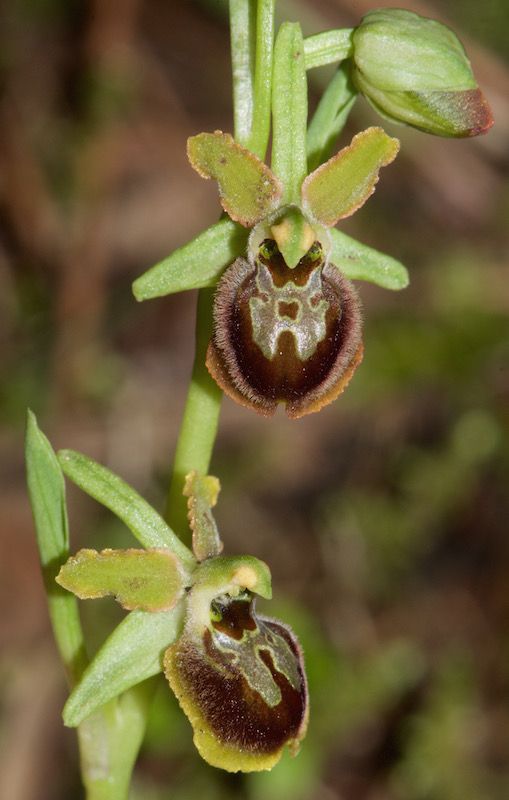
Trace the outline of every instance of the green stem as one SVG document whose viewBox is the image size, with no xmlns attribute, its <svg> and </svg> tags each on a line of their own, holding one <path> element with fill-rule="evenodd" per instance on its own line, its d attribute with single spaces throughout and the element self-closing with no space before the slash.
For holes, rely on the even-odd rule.
<svg viewBox="0 0 509 800">
<path fill-rule="evenodd" d="M 187 502 L 182 493 L 186 474 L 193 470 L 207 475 L 217 430 L 222 396 L 222 392 L 211 378 L 205 365 L 206 353 L 212 330 L 212 313 L 213 289 L 201 289 L 198 296 L 196 324 L 196 348 L 192 376 L 177 444 L 167 504 L 166 519 L 173 529 L 187 544 L 190 540 L 190 532 L 187 519 Z"/>
<path fill-rule="evenodd" d="M 236 140 L 264 158 L 270 131 L 270 113 L 272 74 L 272 61 L 275 0 L 260 0 L 256 5 L 250 0 L 230 0 L 231 55 L 233 78 L 234 132 Z M 204 288 L 199 291 L 196 324 L 196 349 L 192 375 L 176 449 L 166 508 L 166 520 L 186 544 L 190 542 L 190 532 L 187 517 L 187 502 L 182 493 L 186 475 L 193 470 L 203 474 L 208 472 L 218 424 L 222 393 L 210 376 L 205 365 L 206 353 L 212 330 L 212 314 L 213 290 Z"/>
<path fill-rule="evenodd" d="M 326 31 L 306 38 L 304 41 L 305 63 L 306 69 L 310 69 L 343 60 L 352 56 L 353 50 L 352 35 L 355 29 L 342 29 Z"/>
<path fill-rule="evenodd" d="M 86 791 L 86 800 L 127 800 L 132 772 L 145 730 L 147 717 L 155 687 L 155 680 L 151 679 L 134 687 L 117 699 L 108 703 L 81 723 L 78 729 L 82 778 Z"/>
</svg>

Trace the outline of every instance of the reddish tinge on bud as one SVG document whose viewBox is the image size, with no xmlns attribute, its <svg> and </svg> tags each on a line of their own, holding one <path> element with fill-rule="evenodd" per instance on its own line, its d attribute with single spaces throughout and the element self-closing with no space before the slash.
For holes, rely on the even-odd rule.
<svg viewBox="0 0 509 800">
<path fill-rule="evenodd" d="M 238 402 L 268 416 L 274 413 L 279 403 L 284 403 L 289 417 L 296 418 L 318 410 L 335 399 L 345 388 L 362 357 L 361 320 L 359 301 L 353 286 L 333 264 L 325 264 L 322 246 L 316 240 L 294 269 L 288 268 L 274 239 L 264 239 L 253 263 L 240 257 L 227 269 L 218 286 L 214 306 L 214 332 L 207 356 L 207 368 L 224 392 Z"/>
</svg>

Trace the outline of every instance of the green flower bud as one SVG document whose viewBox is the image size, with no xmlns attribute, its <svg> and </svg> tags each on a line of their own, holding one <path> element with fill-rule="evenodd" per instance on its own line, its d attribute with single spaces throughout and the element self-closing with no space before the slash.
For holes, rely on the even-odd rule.
<svg viewBox="0 0 509 800">
<path fill-rule="evenodd" d="M 353 36 L 354 53 L 352 78 L 357 88 L 382 116 L 394 122 L 406 124 L 432 134 L 449 137 L 467 137 L 486 132 L 493 124 L 491 110 L 477 84 L 463 46 L 452 30 L 438 22 L 401 9 L 379 9 L 365 15 Z"/>
<path fill-rule="evenodd" d="M 259 616 L 255 613 L 253 591 L 270 597 L 270 574 L 265 564 L 251 557 L 231 558 L 217 557 L 198 568 L 195 583 L 188 596 L 185 626 L 181 638 L 165 652 L 164 669 L 171 687 L 194 728 L 194 741 L 199 752 L 208 763 L 232 772 L 241 771 L 247 772 L 270 769 L 278 762 L 286 744 L 295 755 L 306 730 L 308 715 L 307 687 L 301 649 L 292 631 L 280 621 Z"/>
</svg>

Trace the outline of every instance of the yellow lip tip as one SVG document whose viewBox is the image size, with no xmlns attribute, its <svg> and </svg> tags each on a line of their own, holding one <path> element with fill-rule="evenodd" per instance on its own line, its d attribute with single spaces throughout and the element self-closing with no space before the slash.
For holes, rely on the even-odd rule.
<svg viewBox="0 0 509 800">
<path fill-rule="evenodd" d="M 306 221 L 299 225 L 298 236 L 298 241 L 296 241 L 295 232 L 295 222 L 291 218 L 287 217 L 280 222 L 271 226 L 271 232 L 288 267 L 293 268 L 299 263 L 300 259 L 304 257 L 314 242 L 316 237 L 312 226 Z"/>
<path fill-rule="evenodd" d="M 250 567 L 246 565 L 243 565 L 234 572 L 232 579 L 233 584 L 234 584 L 252 591 L 255 587 L 257 583 L 257 576 L 255 571 Z"/>
</svg>

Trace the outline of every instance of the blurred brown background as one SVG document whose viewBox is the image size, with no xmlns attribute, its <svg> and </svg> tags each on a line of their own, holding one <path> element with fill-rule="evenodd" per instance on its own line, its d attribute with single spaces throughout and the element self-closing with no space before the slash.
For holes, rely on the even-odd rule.
<svg viewBox="0 0 509 800">
<path fill-rule="evenodd" d="M 509 77 L 508 62 L 509 6 L 504 0 L 415 2 L 395 3 L 451 23 L 463 39 L 498 122 L 486 137 L 470 141 L 441 140 L 387 124 L 387 131 L 402 138 L 402 155 L 383 175 L 376 194 L 344 230 L 403 261 L 411 271 L 411 288 L 398 294 L 359 284 L 365 310 L 365 360 L 344 396 L 320 414 L 292 423 L 279 414 L 269 422 L 225 400 L 213 469 L 224 485 L 217 513 L 228 552 L 252 552 L 272 565 L 275 599 L 266 610 L 290 621 L 305 645 L 313 710 L 308 738 L 297 760 L 286 759 L 269 775 L 231 776 L 204 765 L 192 747 L 190 728 L 162 680 L 131 794 L 137 800 L 240 798 L 253 800 L 505 800 L 509 795 L 509 645 L 508 356 Z M 105 463 L 161 508 L 192 361 L 194 293 L 136 305 L 129 290 L 132 279 L 218 217 L 217 189 L 193 173 L 185 158 L 185 138 L 201 130 L 231 130 L 229 46 L 225 3 L 218 0 L 12 0 L 1 7 L 0 196 L 0 442 L 2 493 L 0 536 L 0 797 L 10 800 L 73 800 L 81 797 L 74 737 L 59 721 L 66 688 L 51 637 L 25 489 L 22 447 L 25 410 L 30 405 L 55 447 L 74 447 Z M 119 546 L 132 541 L 110 514 L 69 487 L 73 548 Z M 279 18 L 300 19 L 307 35 L 329 27 L 354 26 L 364 12 L 379 5 L 365 0 L 280 1 Z M 92 640 L 99 644 L 119 616 L 112 603 L 95 600 L 82 610 Z M 361 99 L 342 141 L 377 119 Z M 330 72 L 310 72 L 312 104 Z"/>
</svg>

